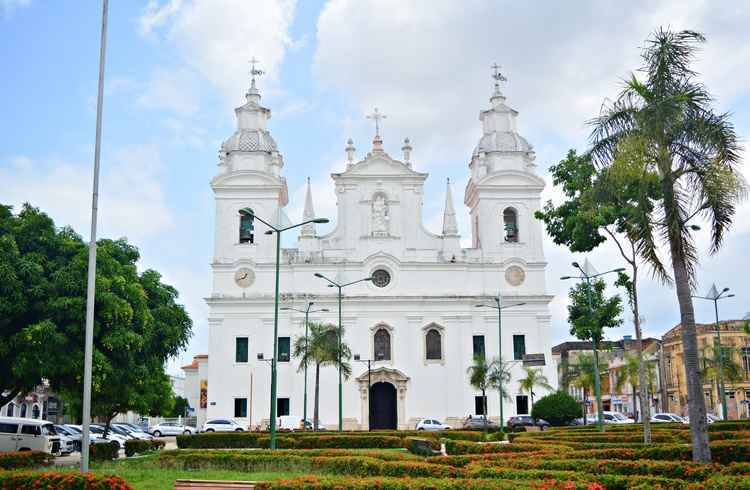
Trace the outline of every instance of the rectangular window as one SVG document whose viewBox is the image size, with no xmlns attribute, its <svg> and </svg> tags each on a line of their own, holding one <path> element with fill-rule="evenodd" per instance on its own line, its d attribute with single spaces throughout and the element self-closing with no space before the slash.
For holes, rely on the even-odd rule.
<svg viewBox="0 0 750 490">
<path fill-rule="evenodd" d="M 235 362 L 240 363 L 248 363 L 248 337 L 236 337 L 235 356 Z"/>
<path fill-rule="evenodd" d="M 514 360 L 523 360 L 523 356 L 526 354 L 525 341 L 525 335 L 513 335 Z"/>
<path fill-rule="evenodd" d="M 484 335 L 473 335 L 473 357 L 479 357 L 477 356 L 485 357 L 485 339 Z"/>
<path fill-rule="evenodd" d="M 18 425 L 16 424 L 4 423 L 0 423 L 0 433 L 5 433 L 16 434 L 18 430 Z"/>
<path fill-rule="evenodd" d="M 475 396 L 474 398 L 475 406 L 475 414 L 478 415 L 483 415 L 485 414 L 484 409 L 486 397 L 479 396 Z"/>
<path fill-rule="evenodd" d="M 282 416 L 286 416 L 290 415 L 290 402 L 289 398 L 277 398 L 277 415 L 278 417 Z"/>
<path fill-rule="evenodd" d="M 243 418 L 247 417 L 247 398 L 234 398 L 234 417 Z"/>
<path fill-rule="evenodd" d="M 31 425 L 23 425 L 21 431 L 22 434 L 33 435 L 41 435 L 41 431 L 39 426 Z"/>
<path fill-rule="evenodd" d="M 290 337 L 278 337 L 278 362 L 289 362 L 290 358 Z"/>
<path fill-rule="evenodd" d="M 746 371 L 750 371 L 750 347 L 742 347 L 741 356 L 742 354 L 742 365 L 744 370 Z"/>
<path fill-rule="evenodd" d="M 529 413 L 528 408 L 528 395 L 516 395 L 516 413 L 519 415 L 525 415 Z"/>
</svg>

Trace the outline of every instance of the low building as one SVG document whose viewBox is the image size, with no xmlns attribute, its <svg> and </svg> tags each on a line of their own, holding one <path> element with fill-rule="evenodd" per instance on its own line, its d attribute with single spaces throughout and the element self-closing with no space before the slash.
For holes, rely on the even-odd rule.
<svg viewBox="0 0 750 490">
<path fill-rule="evenodd" d="M 189 416 L 196 418 L 196 425 L 199 429 L 206 420 L 206 416 L 208 404 L 207 390 L 208 388 L 208 355 L 204 354 L 199 354 L 194 357 L 191 363 L 181 367 L 184 373 L 183 390 L 183 395 L 188 401 L 190 408 L 190 412 Z"/>
<path fill-rule="evenodd" d="M 48 383 L 44 382 L 28 394 L 19 395 L 5 405 L 0 408 L 0 415 L 47 420 L 56 423 L 65 423 L 69 422 L 64 413 L 63 408 L 63 400 L 55 393 L 50 390 Z"/>
<path fill-rule="evenodd" d="M 718 336 L 720 336 L 722 349 L 737 369 L 727 369 L 724 378 L 727 402 L 727 416 L 731 419 L 749 418 L 750 401 L 750 337 L 745 328 L 746 320 L 728 320 L 720 322 L 718 330 L 716 324 L 696 324 L 696 331 L 699 354 L 702 359 L 712 359 Z M 684 353 L 682 338 L 682 326 L 678 324 L 666 333 L 662 338 L 664 353 L 664 364 L 669 411 L 687 416 L 687 385 L 683 361 Z M 703 389 L 708 412 L 721 417 L 722 411 L 718 383 L 714 376 L 704 376 Z M 706 367 L 707 361 L 701 360 L 701 366 Z"/>
</svg>

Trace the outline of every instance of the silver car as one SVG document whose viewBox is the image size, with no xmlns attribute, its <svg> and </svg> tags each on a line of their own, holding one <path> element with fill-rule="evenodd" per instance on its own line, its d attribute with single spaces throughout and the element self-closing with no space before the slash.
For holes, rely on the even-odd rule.
<svg viewBox="0 0 750 490">
<path fill-rule="evenodd" d="M 149 433 L 156 437 L 180 435 L 190 435 L 196 433 L 196 428 L 194 427 L 183 425 L 176 422 L 163 422 L 161 423 L 149 428 Z"/>
</svg>

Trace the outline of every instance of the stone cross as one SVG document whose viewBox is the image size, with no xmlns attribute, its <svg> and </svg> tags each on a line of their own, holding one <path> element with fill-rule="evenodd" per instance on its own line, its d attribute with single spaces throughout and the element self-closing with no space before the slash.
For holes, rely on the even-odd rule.
<svg viewBox="0 0 750 490">
<path fill-rule="evenodd" d="M 496 82 L 503 82 L 507 81 L 507 78 L 499 71 L 500 67 L 501 66 L 496 63 L 491 66 L 492 70 L 493 68 L 493 73 L 492 78 L 496 80 Z"/>
<path fill-rule="evenodd" d="M 372 119 L 375 121 L 376 135 L 374 136 L 379 137 L 380 135 L 379 131 L 380 129 L 380 123 L 381 119 L 383 119 L 387 118 L 387 116 L 379 112 L 377 107 L 375 107 L 373 113 L 369 115 L 365 115 L 367 119 Z"/>
<path fill-rule="evenodd" d="M 248 61 L 251 65 L 251 71 L 250 71 L 252 83 L 253 87 L 255 84 L 255 77 L 263 75 L 265 72 L 259 69 L 256 69 L 256 64 L 260 62 L 254 57 L 253 57 Z"/>
</svg>

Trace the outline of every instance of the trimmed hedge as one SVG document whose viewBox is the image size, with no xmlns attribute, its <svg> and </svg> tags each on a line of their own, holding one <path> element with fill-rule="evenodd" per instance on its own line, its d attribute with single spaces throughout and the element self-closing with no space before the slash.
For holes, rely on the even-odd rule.
<svg viewBox="0 0 750 490">
<path fill-rule="evenodd" d="M 149 452 L 165 448 L 165 442 L 162 440 L 155 440 L 127 440 L 125 443 L 125 456 L 130 457 L 139 454 L 143 454 Z"/>
<path fill-rule="evenodd" d="M 412 454 L 428 457 L 439 455 L 440 447 L 440 443 L 434 439 L 430 439 L 411 437 L 407 437 L 404 441 L 406 449 Z"/>
<path fill-rule="evenodd" d="M 19 452 L 0 452 L 0 469 L 9 470 L 21 468 L 31 468 L 51 465 L 54 460 L 54 456 L 48 453 L 39 451 L 21 451 Z"/>
<path fill-rule="evenodd" d="M 509 444 L 497 444 L 487 443 L 483 444 L 461 441 L 446 441 L 446 452 L 450 455 L 477 454 L 516 452 L 533 452 L 542 449 L 555 450 L 561 452 L 571 449 L 565 445 L 553 444 L 545 444 L 543 447 L 535 444 L 521 444 L 517 443 Z"/>
<path fill-rule="evenodd" d="M 491 489 L 504 490 L 556 489 L 573 490 L 605 490 L 599 485 L 584 484 L 573 482 L 552 480 L 535 482 L 493 479 L 455 479 L 411 478 L 392 478 L 386 477 L 376 478 L 325 477 L 306 476 L 295 478 L 256 483 L 256 488 L 263 490 L 276 489 L 353 489 L 370 489 L 375 488 L 393 490 L 464 490 L 468 488 L 474 490 L 487 490 Z"/>
<path fill-rule="evenodd" d="M 119 455 L 119 444 L 115 441 L 104 443 L 92 443 L 89 447 L 89 456 L 92 461 L 103 461 L 117 459 Z"/>
<path fill-rule="evenodd" d="M 0 488 L 4 489 L 39 488 L 61 490 L 134 490 L 127 482 L 118 476 L 98 475 L 91 473 L 82 474 L 75 472 L 53 472 L 35 473 L 13 472 L 0 472 Z"/>
</svg>

